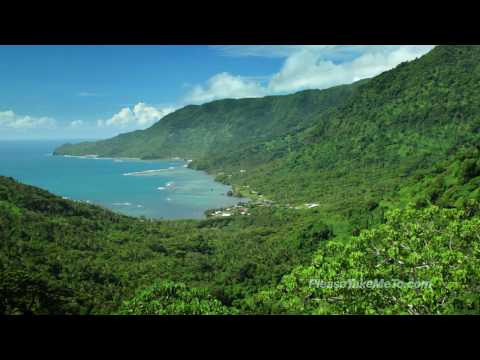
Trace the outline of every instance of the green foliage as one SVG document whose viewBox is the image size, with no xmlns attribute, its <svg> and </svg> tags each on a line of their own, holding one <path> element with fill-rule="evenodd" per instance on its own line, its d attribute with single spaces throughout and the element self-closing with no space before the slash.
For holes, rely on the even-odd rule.
<svg viewBox="0 0 480 360">
<path fill-rule="evenodd" d="M 333 232 L 330 226 L 326 225 L 322 223 L 313 223 L 315 224 L 310 224 L 304 229 L 300 233 L 298 237 L 299 245 L 300 248 L 305 249 L 310 252 L 315 250 L 318 246 L 320 242 L 328 240 L 333 237 Z"/>
<path fill-rule="evenodd" d="M 468 159 L 462 163 L 461 170 L 460 169 L 463 182 L 466 183 L 475 177 L 480 176 L 480 161 L 476 159 Z"/>
<path fill-rule="evenodd" d="M 189 288 L 184 284 L 165 281 L 154 285 L 140 292 L 132 299 L 125 302 L 119 310 L 119 314 L 128 315 L 227 315 L 238 313 L 233 309 L 227 308 L 219 301 L 211 296 L 206 289 Z"/>
<path fill-rule="evenodd" d="M 355 86 L 339 86 L 324 91 L 310 90 L 287 96 L 271 96 L 263 98 L 241 99 L 237 100 L 231 99 L 216 101 L 202 105 L 189 105 L 166 116 L 162 120 L 146 130 L 123 134 L 111 139 L 97 142 L 87 142 L 75 145 L 66 144 L 55 150 L 56 155 L 67 154 L 77 155 L 96 154 L 101 156 L 138 157 L 146 159 L 155 158 L 181 157 L 187 159 L 196 159 L 221 153 L 226 149 L 234 149 L 281 136 L 289 132 L 295 132 L 307 127 L 315 120 L 314 114 L 334 106 L 344 101 L 355 92 Z"/>
<path fill-rule="evenodd" d="M 479 267 L 480 135 L 480 46 L 438 46 L 426 55 L 368 80 L 324 90 L 310 90 L 291 95 L 239 100 L 222 100 L 199 106 L 188 106 L 169 115 L 147 130 L 129 133 L 96 143 L 67 144 L 54 151 L 58 154 L 140 157 L 144 159 L 178 157 L 195 160 L 190 165 L 216 175 L 216 180 L 233 185 L 235 194 L 244 194 L 260 204 L 250 206 L 250 215 L 200 221 L 153 221 L 122 216 L 101 208 L 64 200 L 45 191 L 17 183 L 12 179 L 0 177 L 0 284 L 2 313 L 46 313 L 209 314 L 251 313 L 310 314 L 428 314 L 479 313 Z M 430 281 L 429 288 L 321 288 L 312 286 L 311 281 L 377 280 Z M 169 279 L 155 285 L 158 279 Z"/>
<path fill-rule="evenodd" d="M 177 156 L 194 160 L 192 166 L 218 175 L 217 179 L 239 188 L 246 185 L 270 199 L 285 204 L 318 203 L 322 212 L 332 216 L 343 217 L 351 226 L 344 232 L 349 234 L 354 227 L 365 228 L 380 223 L 382 216 L 381 208 L 372 208 L 386 193 L 394 191 L 418 172 L 433 166 L 461 145 L 477 140 L 480 129 L 480 68 L 478 64 L 480 46 L 437 46 L 431 52 L 416 60 L 402 64 L 369 80 L 324 90 L 311 90 L 287 96 L 274 96 L 257 99 L 221 100 L 199 106 L 188 106 L 169 115 L 147 130 L 124 134 L 112 139 L 99 142 L 64 146 L 56 150 L 56 154 L 96 154 L 104 156 L 131 156 L 153 158 Z M 466 182 L 479 171 L 478 163 L 470 162 L 463 170 Z M 431 192 L 429 200 L 435 200 L 436 192 Z"/>
<path fill-rule="evenodd" d="M 433 206 L 420 210 L 409 208 L 388 212 L 386 223 L 371 230 L 363 231 L 360 236 L 347 243 L 332 241 L 319 249 L 310 266 L 297 268 L 282 280 L 281 284 L 274 289 L 261 292 L 247 301 L 254 311 L 265 313 L 347 314 L 478 314 L 480 310 L 478 291 L 480 287 L 480 220 L 478 203 L 469 203 L 469 210 L 443 209 Z M 359 284 L 368 280 L 390 282 L 390 287 L 383 287 L 357 288 L 344 284 Z M 396 286 L 402 282 L 411 286 Z"/>
<path fill-rule="evenodd" d="M 4 284 L 14 284 L 18 281 L 17 270 L 32 275 L 39 288 L 40 299 L 28 310 L 36 314 L 53 312 L 83 314 L 113 313 L 124 300 L 132 297 L 138 288 L 145 288 L 161 278 L 184 283 L 189 286 L 206 288 L 226 305 L 241 305 L 243 299 L 265 286 L 274 285 L 297 264 L 306 264 L 311 258 L 311 250 L 300 247 L 297 241 L 297 230 L 319 222 L 313 213 L 309 216 L 274 208 L 251 209 L 251 216 L 237 216 L 227 219 L 210 219 L 202 221 L 152 221 L 119 215 L 96 206 L 65 200 L 37 188 L 20 184 L 9 178 L 0 177 L 0 262 L 7 271 L 2 272 Z M 54 309 L 44 302 L 52 287 L 68 291 L 70 295 L 68 302 L 54 302 L 59 306 Z M 8 294 L 9 303 L 28 304 L 35 295 L 30 292 L 15 291 Z M 23 305 L 9 305 L 2 310 L 9 313 L 27 310 Z"/>
<path fill-rule="evenodd" d="M 2 266 L 0 274 L 0 314 L 18 314 L 22 315 L 45 314 L 61 314 L 70 313 L 75 309 L 70 309 L 73 293 L 68 288 L 64 288 L 42 278 L 33 272 Z"/>
<path fill-rule="evenodd" d="M 454 207 L 463 208 L 469 200 L 480 200 L 480 173 L 477 173 L 476 165 L 480 156 L 480 145 L 474 145 L 472 146 L 463 146 L 454 154 L 445 159 L 441 162 L 437 163 L 433 169 L 425 169 L 415 177 L 409 179 L 399 191 L 393 194 L 388 195 L 391 208 L 405 205 L 409 202 L 415 202 L 418 208 L 425 207 L 430 204 L 434 204 L 443 207 Z"/>
</svg>

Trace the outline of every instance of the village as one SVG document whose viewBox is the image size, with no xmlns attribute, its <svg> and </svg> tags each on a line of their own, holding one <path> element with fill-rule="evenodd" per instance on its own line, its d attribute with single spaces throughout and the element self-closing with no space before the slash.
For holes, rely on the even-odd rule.
<svg viewBox="0 0 480 360">
<path fill-rule="evenodd" d="M 271 200 L 265 198 L 263 194 L 251 189 L 249 185 L 244 185 L 242 186 L 234 186 L 233 191 L 231 190 L 226 194 L 229 196 L 235 196 L 249 199 L 249 202 L 239 202 L 238 204 L 225 208 L 209 210 L 206 213 L 207 218 L 228 218 L 234 216 L 251 216 L 250 210 L 253 208 L 262 207 L 280 207 L 295 210 L 307 210 L 317 208 L 321 205 L 317 203 L 307 203 L 295 206 L 288 204 L 278 204 Z M 224 176 L 228 178 L 232 178 L 232 175 L 221 172 L 216 175 L 219 176 Z M 246 170 L 242 169 L 238 171 L 242 174 L 246 173 Z"/>
<path fill-rule="evenodd" d="M 211 211 L 207 213 L 207 217 L 222 218 L 230 217 L 236 215 L 246 216 L 250 216 L 249 209 L 244 203 L 239 203 L 239 204 L 223 209 L 215 210 L 211 210 Z"/>
<path fill-rule="evenodd" d="M 313 209 L 319 207 L 319 204 L 315 203 L 306 203 L 298 206 L 282 205 L 275 204 L 273 201 L 267 200 L 258 200 L 253 202 L 247 203 L 240 202 L 240 203 L 227 208 L 217 209 L 207 211 L 206 214 L 207 218 L 226 218 L 234 216 L 251 216 L 250 209 L 258 207 L 281 207 L 293 210 L 306 210 Z"/>
</svg>

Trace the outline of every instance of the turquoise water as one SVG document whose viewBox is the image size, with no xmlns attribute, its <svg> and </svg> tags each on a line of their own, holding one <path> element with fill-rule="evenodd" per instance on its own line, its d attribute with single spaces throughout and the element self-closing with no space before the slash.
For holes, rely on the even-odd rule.
<svg viewBox="0 0 480 360">
<path fill-rule="evenodd" d="M 145 216 L 151 218 L 178 219 L 194 219 L 204 218 L 204 211 L 208 209 L 230 206 L 243 199 L 228 197 L 226 194 L 231 188 L 214 181 L 213 177 L 203 172 L 192 170 L 184 167 L 185 162 L 180 160 L 146 161 L 131 159 L 99 159 L 75 157 L 51 156 L 52 151 L 59 145 L 67 141 L 0 141 L 0 175 L 10 176 L 21 182 L 45 189 L 55 194 L 75 200 L 85 201 L 106 207 L 118 212 L 134 216 Z"/>
</svg>

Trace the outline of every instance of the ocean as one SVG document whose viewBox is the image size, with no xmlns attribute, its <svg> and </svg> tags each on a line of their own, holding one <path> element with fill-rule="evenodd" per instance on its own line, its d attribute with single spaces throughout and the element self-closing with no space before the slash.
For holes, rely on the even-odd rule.
<svg viewBox="0 0 480 360">
<path fill-rule="evenodd" d="M 214 181 L 213 177 L 203 172 L 186 168 L 183 160 L 158 160 L 110 159 L 79 157 L 52 156 L 53 149 L 62 144 L 71 141 L 54 140 L 50 141 L 0 141 L 0 175 L 13 177 L 20 182 L 42 188 L 65 198 L 97 204 L 123 214 L 159 219 L 205 219 L 204 210 L 230 206 L 245 200 L 227 196 L 230 187 Z"/>
</svg>

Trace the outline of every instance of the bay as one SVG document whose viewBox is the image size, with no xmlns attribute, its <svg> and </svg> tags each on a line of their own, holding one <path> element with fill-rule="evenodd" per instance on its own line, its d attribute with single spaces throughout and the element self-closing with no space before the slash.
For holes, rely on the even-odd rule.
<svg viewBox="0 0 480 360">
<path fill-rule="evenodd" d="M 0 141 L 0 175 L 13 177 L 18 181 L 45 189 L 57 195 L 74 200 L 87 202 L 105 207 L 117 212 L 133 216 L 141 216 L 158 219 L 204 219 L 204 211 L 213 208 L 227 207 L 246 200 L 226 196 L 231 187 L 214 181 L 213 177 L 203 172 L 186 168 L 183 160 L 156 160 L 116 159 L 54 156 L 50 155 L 56 147 L 68 141 L 54 140 L 50 141 Z"/>
</svg>

